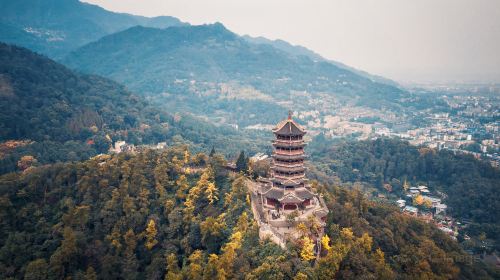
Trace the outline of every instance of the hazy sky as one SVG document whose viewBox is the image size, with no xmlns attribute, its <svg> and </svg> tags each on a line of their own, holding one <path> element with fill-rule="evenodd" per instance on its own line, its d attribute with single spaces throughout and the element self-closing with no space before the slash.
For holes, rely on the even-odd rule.
<svg viewBox="0 0 500 280">
<path fill-rule="evenodd" d="M 500 0 L 308 0 L 168 0 L 84 0 L 110 10 L 148 16 L 167 15 L 174 16 L 192 24 L 201 24 L 219 21 L 232 31 L 241 35 L 262 36 L 272 39 L 283 39 L 291 43 L 303 45 L 329 59 L 339 61 L 351 66 L 401 82 L 500 82 Z"/>
</svg>

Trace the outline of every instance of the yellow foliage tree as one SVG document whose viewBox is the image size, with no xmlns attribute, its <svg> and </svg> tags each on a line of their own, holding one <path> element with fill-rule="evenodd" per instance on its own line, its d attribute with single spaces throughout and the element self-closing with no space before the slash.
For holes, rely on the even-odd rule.
<svg viewBox="0 0 500 280">
<path fill-rule="evenodd" d="M 203 258 L 202 251 L 200 250 L 195 250 L 189 257 L 188 259 L 190 263 L 187 270 L 187 274 L 186 275 L 188 279 L 196 280 L 200 280 L 202 279 L 203 271 L 203 266 L 202 268 L 203 262 Z"/>
<path fill-rule="evenodd" d="M 184 164 L 188 164 L 190 160 L 190 154 L 188 149 L 187 148 L 184 152 Z"/>
<path fill-rule="evenodd" d="M 321 244 L 323 249 L 329 252 L 331 249 L 330 243 L 330 239 L 328 235 L 326 233 L 321 239 Z"/>
<path fill-rule="evenodd" d="M 309 231 L 307 227 L 304 223 L 303 224 L 302 222 L 297 224 L 296 229 L 301 235 L 302 236 L 306 235 L 308 232 Z"/>
<path fill-rule="evenodd" d="M 371 251 L 373 239 L 372 238 L 369 234 L 365 232 L 357 241 L 366 252 L 370 252 Z"/>
<path fill-rule="evenodd" d="M 37 162 L 36 158 L 30 155 L 25 155 L 24 157 L 23 155 L 17 163 L 18 168 L 23 171 L 27 169 L 37 163 Z"/>
<path fill-rule="evenodd" d="M 423 206 L 429 209 L 432 208 L 432 201 L 428 199 L 424 199 L 423 205 L 425 205 Z"/>
<path fill-rule="evenodd" d="M 374 253 L 374 257 L 376 262 L 375 272 L 378 280 L 379 279 L 395 279 L 395 277 L 394 273 L 390 268 L 385 261 L 385 255 L 383 251 L 379 248 L 378 247 Z"/>
<path fill-rule="evenodd" d="M 234 261 L 236 257 L 236 250 L 242 247 L 241 246 L 243 236 L 241 232 L 235 231 L 231 236 L 229 241 L 223 246 L 222 250 L 223 254 L 220 258 L 220 268 L 223 269 L 226 274 L 225 276 L 228 278 L 232 278 L 233 272 Z"/>
<path fill-rule="evenodd" d="M 164 279 L 167 280 L 182 280 L 182 275 L 178 266 L 178 261 L 176 255 L 177 254 L 172 253 L 167 256 L 166 260 L 167 264 L 167 272 Z"/>
<path fill-rule="evenodd" d="M 107 236 L 107 238 L 111 243 L 111 244 L 115 249 L 119 250 L 122 246 L 121 241 L 120 243 L 121 237 L 121 235 L 119 231 L 118 227 L 115 226 L 113 229 L 111 234 Z"/>
<path fill-rule="evenodd" d="M 176 192 L 176 197 L 179 199 L 185 199 L 186 197 L 186 196 L 185 192 L 189 189 L 189 185 L 186 177 L 183 173 L 182 175 L 180 175 L 176 182 L 176 184 L 178 188 Z"/>
<path fill-rule="evenodd" d="M 341 237 L 345 240 L 353 240 L 354 236 L 354 235 L 351 228 L 342 228 L 341 233 Z"/>
<path fill-rule="evenodd" d="M 308 278 L 309 277 L 305 274 L 301 272 L 298 272 L 293 279 L 294 280 L 307 280 Z"/>
<path fill-rule="evenodd" d="M 209 182 L 205 190 L 205 193 L 210 204 L 212 204 L 216 201 L 218 200 L 218 190 L 214 183 L 213 182 Z"/>
<path fill-rule="evenodd" d="M 248 228 L 249 224 L 248 223 L 248 216 L 246 212 L 243 212 L 238 219 L 236 226 L 236 230 L 240 232 L 246 232 Z"/>
<path fill-rule="evenodd" d="M 309 237 L 305 236 L 302 239 L 302 248 L 300 254 L 302 260 L 309 261 L 315 259 L 314 248 L 314 244 L 312 240 Z"/>
<path fill-rule="evenodd" d="M 146 238 L 146 242 L 145 245 L 148 250 L 151 250 L 158 242 L 156 239 L 157 231 L 155 221 L 152 219 L 150 219 L 150 220 L 147 227 L 145 231 Z"/>
<path fill-rule="evenodd" d="M 424 203 L 424 199 L 421 194 L 418 195 L 413 198 L 413 204 L 416 205 L 422 205 Z"/>
</svg>

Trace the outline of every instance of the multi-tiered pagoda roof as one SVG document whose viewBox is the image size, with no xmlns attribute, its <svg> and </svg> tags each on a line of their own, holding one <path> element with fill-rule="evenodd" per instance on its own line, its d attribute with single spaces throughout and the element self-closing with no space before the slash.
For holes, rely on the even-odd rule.
<svg viewBox="0 0 500 280">
<path fill-rule="evenodd" d="M 305 155 L 304 148 L 306 145 L 303 138 L 306 132 L 300 125 L 293 120 L 290 112 L 287 119 L 280 122 L 273 130 L 275 137 L 273 141 L 274 151 L 272 155 L 272 159 L 270 184 L 262 188 L 262 194 L 266 199 L 267 206 L 274 207 L 278 206 L 286 210 L 303 208 L 311 204 L 314 194 L 309 188 L 305 174 L 306 169 L 304 165 Z"/>
<path fill-rule="evenodd" d="M 320 231 L 315 233 L 313 238 L 317 243 L 321 238 L 328 210 L 322 197 L 315 192 L 308 183 L 305 173 L 306 169 L 304 163 L 306 157 L 304 149 L 306 144 L 303 138 L 306 132 L 293 118 L 290 112 L 288 118 L 280 122 L 273 130 L 275 138 L 272 143 L 274 148 L 269 178 L 260 178 L 253 194 L 252 202 L 256 210 L 256 216 L 261 224 L 259 233 L 260 237 L 270 236 L 273 241 L 285 248 L 285 241 L 289 238 L 297 238 L 297 231 L 293 229 L 295 224 L 302 223 L 310 226 L 314 223 L 320 226 Z"/>
</svg>

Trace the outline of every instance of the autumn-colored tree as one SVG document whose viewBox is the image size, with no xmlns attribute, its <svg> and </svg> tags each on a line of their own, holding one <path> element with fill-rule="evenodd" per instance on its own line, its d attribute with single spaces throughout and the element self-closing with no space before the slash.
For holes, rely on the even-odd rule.
<svg viewBox="0 0 500 280">
<path fill-rule="evenodd" d="M 206 186 L 205 193 L 207 198 L 210 204 L 212 204 L 216 201 L 218 200 L 218 190 L 214 183 L 212 182 L 211 182 Z"/>
<path fill-rule="evenodd" d="M 157 232 L 156 225 L 155 221 L 152 219 L 150 219 L 148 223 L 147 227 L 145 231 L 146 241 L 145 245 L 148 250 L 151 250 L 158 242 L 156 239 Z"/>
<path fill-rule="evenodd" d="M 165 276 L 165 280 L 181 280 L 182 278 L 178 264 L 178 260 L 176 254 L 171 253 L 167 255 L 166 259 L 167 267 L 167 272 Z"/>
<path fill-rule="evenodd" d="M 309 279 L 307 275 L 301 272 L 299 272 L 294 276 L 293 280 L 307 280 Z"/>
<path fill-rule="evenodd" d="M 190 189 L 185 202 L 184 201 L 185 209 L 186 220 L 190 220 L 192 215 L 194 211 L 198 205 L 198 201 L 200 198 L 202 193 L 206 191 L 210 187 L 211 189 L 209 193 L 213 201 L 217 200 L 216 199 L 216 189 L 213 180 L 213 170 L 210 168 L 206 168 L 200 177 L 196 185 Z"/>
<path fill-rule="evenodd" d="M 300 240 L 302 241 L 300 255 L 302 259 L 302 260 L 309 261 L 315 259 L 316 257 L 314 253 L 314 244 L 312 240 L 309 237 L 305 236 Z"/>
<path fill-rule="evenodd" d="M 378 247 L 374 253 L 375 263 L 376 263 L 375 272 L 377 279 L 395 279 L 395 275 L 394 273 L 389 266 L 385 261 L 385 255 L 383 251 L 379 248 Z"/>
<path fill-rule="evenodd" d="M 184 164 L 188 164 L 190 160 L 191 156 L 189 151 L 187 148 L 184 152 L 183 158 L 184 160 Z"/>
<path fill-rule="evenodd" d="M 197 166 L 203 166 L 207 164 L 208 160 L 208 156 L 203 153 L 197 153 L 192 160 L 193 164 Z"/>
<path fill-rule="evenodd" d="M 107 236 L 107 238 L 110 242 L 113 247 L 117 250 L 120 250 L 122 246 L 121 241 L 121 234 L 118 227 L 116 226 L 114 226 L 112 231 L 110 235 Z"/>
<path fill-rule="evenodd" d="M 424 199 L 423 206 L 427 208 L 428 209 L 432 208 L 432 201 L 428 199 Z"/>
<path fill-rule="evenodd" d="M 248 218 L 247 212 L 243 212 L 239 217 L 236 225 L 235 230 L 240 232 L 245 233 L 249 227 Z"/>
<path fill-rule="evenodd" d="M 297 224 L 296 227 L 297 232 L 302 236 L 303 236 L 309 233 L 309 229 L 308 228 L 304 223 L 301 222 Z"/>
<path fill-rule="evenodd" d="M 328 252 L 331 250 L 330 241 L 330 239 L 328 235 L 326 234 L 322 236 L 321 241 L 322 249 Z"/>
<path fill-rule="evenodd" d="M 182 175 L 180 175 L 176 182 L 177 189 L 176 193 L 176 197 L 181 200 L 186 198 L 186 192 L 189 188 L 189 185 L 186 177 L 183 173 Z"/>
<path fill-rule="evenodd" d="M 141 188 L 139 194 L 137 198 L 137 203 L 139 207 L 139 211 L 143 217 L 147 216 L 149 213 L 150 198 L 149 197 L 150 193 L 148 189 L 146 188 Z"/>
<path fill-rule="evenodd" d="M 17 163 L 18 168 L 22 171 L 23 171 L 36 164 L 37 163 L 37 159 L 34 157 L 30 155 L 24 155 L 26 156 L 22 156 Z"/>
<path fill-rule="evenodd" d="M 417 195 L 413 198 L 413 204 L 419 206 L 423 204 L 424 203 L 424 199 L 422 195 L 419 194 Z"/>
<path fill-rule="evenodd" d="M 236 250 L 241 249 L 242 239 L 243 237 L 241 232 L 235 231 L 231 236 L 229 241 L 223 246 L 222 251 L 223 252 L 220 258 L 220 267 L 225 271 L 227 279 L 231 279 L 233 276 L 234 270 L 233 272 L 234 261 L 236 257 Z"/>
<path fill-rule="evenodd" d="M 196 250 L 189 256 L 188 261 L 189 259 L 189 264 L 187 267 L 185 274 L 188 279 L 198 280 L 202 280 L 203 276 L 203 255 L 201 250 Z"/>
<path fill-rule="evenodd" d="M 162 157 L 157 160 L 157 164 L 155 168 L 154 168 L 155 188 L 157 194 L 160 199 L 165 199 L 166 191 L 166 189 L 169 184 L 168 167 L 169 169 L 168 164 Z"/>
<path fill-rule="evenodd" d="M 225 280 L 226 278 L 226 273 L 223 268 L 220 267 L 219 261 L 219 257 L 215 254 L 210 254 L 208 257 L 208 261 L 203 273 L 203 279 L 206 280 Z"/>
<path fill-rule="evenodd" d="M 367 252 L 371 252 L 373 239 L 372 238 L 369 234 L 365 232 L 361 237 L 357 239 L 357 243 Z"/>
</svg>

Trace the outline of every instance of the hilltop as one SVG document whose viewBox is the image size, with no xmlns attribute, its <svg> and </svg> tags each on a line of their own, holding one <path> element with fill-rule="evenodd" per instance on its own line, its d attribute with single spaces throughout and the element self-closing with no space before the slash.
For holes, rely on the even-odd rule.
<svg viewBox="0 0 500 280">
<path fill-rule="evenodd" d="M 145 151 L 136 155 L 126 154 L 100 156 L 81 163 L 59 164 L 36 168 L 24 173 L 10 174 L 0 177 L 1 216 L 0 231 L 0 274 L 2 278 L 12 277 L 16 279 L 35 277 L 48 278 L 162 279 L 340 279 L 352 279 L 362 277 L 369 279 L 404 279 L 420 275 L 430 278 L 453 279 L 461 278 L 492 279 L 498 275 L 490 274 L 478 263 L 469 261 L 457 244 L 434 226 L 401 214 L 396 208 L 367 200 L 361 193 L 329 185 L 316 184 L 315 188 L 324 195 L 330 213 L 327 220 L 326 234 L 330 237 L 324 239 L 320 258 L 314 262 L 310 260 L 311 248 L 299 243 L 284 250 L 270 241 L 260 241 L 248 202 L 246 181 L 244 177 L 227 173 L 224 158 L 217 153 L 210 157 L 202 154 L 192 155 L 184 146 L 160 151 Z M 195 168 L 203 170 L 199 173 L 188 172 Z"/>
</svg>

